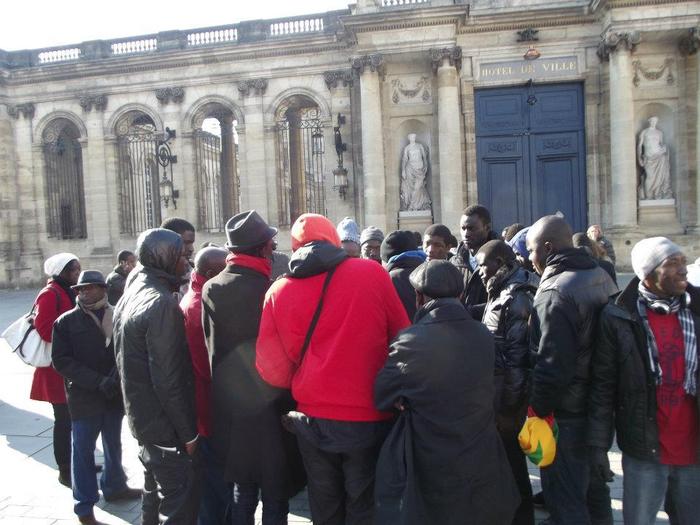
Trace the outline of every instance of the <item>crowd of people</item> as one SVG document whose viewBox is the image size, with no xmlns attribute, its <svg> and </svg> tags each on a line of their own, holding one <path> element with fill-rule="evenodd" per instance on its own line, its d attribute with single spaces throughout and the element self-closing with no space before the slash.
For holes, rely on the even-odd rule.
<svg viewBox="0 0 700 525">
<path fill-rule="evenodd" d="M 463 210 L 458 241 L 446 225 L 434 224 L 423 233 L 361 228 L 348 216 L 336 226 L 326 216 L 304 213 L 291 226 L 292 256 L 277 252 L 277 231 L 253 210 L 234 215 L 225 225 L 226 244 L 205 243 L 195 254 L 195 227 L 186 220 L 173 218 L 139 236 L 134 252 L 122 251 L 110 276 L 81 268 L 78 256 L 60 252 L 44 261 L 48 282 L 36 298 L 36 329 L 43 339 L 52 342 L 52 366 L 35 369 L 31 398 L 52 403 L 55 418 L 53 446 L 61 484 L 72 487 L 75 512 L 81 524 L 98 524 L 93 511 L 100 489 L 107 502 L 141 497 L 143 525 L 251 525 L 260 500 L 263 525 L 286 525 L 290 499 L 306 487 L 315 525 L 534 525 L 534 503 L 544 500 L 551 525 L 612 525 L 608 452 L 616 434 L 624 472 L 623 514 L 626 525 L 651 525 L 663 505 L 675 525 L 697 524 L 694 507 L 700 496 L 700 422 L 698 347 L 700 332 L 700 297 L 688 280 L 687 260 L 680 247 L 664 237 L 646 238 L 633 247 L 630 262 L 636 276 L 623 291 L 617 290 L 614 249 L 597 224 L 576 235 L 562 216 L 544 216 L 529 227 L 515 223 L 499 234 L 492 229 L 490 211 L 478 205 Z M 124 415 L 139 446 L 145 486 L 129 488 L 121 459 L 121 426 Z M 543 492 L 533 496 L 526 458 L 540 467 Z M 94 449 L 101 433 L 105 466 L 95 466 Z"/>
</svg>

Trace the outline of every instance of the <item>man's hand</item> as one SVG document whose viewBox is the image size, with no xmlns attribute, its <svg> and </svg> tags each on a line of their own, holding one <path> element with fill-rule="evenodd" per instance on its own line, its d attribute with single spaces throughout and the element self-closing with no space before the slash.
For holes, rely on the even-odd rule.
<svg viewBox="0 0 700 525">
<path fill-rule="evenodd" d="M 609 458 L 606 449 L 598 447 L 590 447 L 589 451 L 591 470 L 592 475 L 596 475 L 607 482 L 613 481 L 614 475 L 610 468 Z"/>
</svg>

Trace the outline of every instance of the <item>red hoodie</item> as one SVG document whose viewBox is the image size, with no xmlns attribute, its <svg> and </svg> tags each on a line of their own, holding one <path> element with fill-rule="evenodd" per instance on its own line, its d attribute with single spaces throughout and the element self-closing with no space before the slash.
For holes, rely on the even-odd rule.
<svg viewBox="0 0 700 525">
<path fill-rule="evenodd" d="M 390 414 L 376 410 L 373 401 L 373 384 L 378 371 L 384 365 L 388 352 L 389 343 L 399 331 L 411 324 L 387 272 L 374 261 L 358 259 L 346 259 L 338 265 L 327 289 L 321 314 L 301 366 L 299 366 L 300 352 L 313 315 L 318 303 L 326 272 L 303 278 L 285 277 L 274 282 L 266 295 L 256 349 L 256 366 L 263 379 L 274 386 L 291 389 L 299 411 L 309 416 L 340 421 L 377 421 L 389 418 Z M 297 243 L 314 238 L 313 232 L 308 232 Z"/>
</svg>

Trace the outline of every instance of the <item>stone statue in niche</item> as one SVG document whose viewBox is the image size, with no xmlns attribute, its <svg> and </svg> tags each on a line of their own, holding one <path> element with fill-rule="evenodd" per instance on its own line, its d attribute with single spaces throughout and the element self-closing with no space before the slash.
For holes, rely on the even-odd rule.
<svg viewBox="0 0 700 525">
<path fill-rule="evenodd" d="M 639 164 L 643 169 L 639 190 L 640 199 L 646 200 L 669 199 L 673 198 L 670 181 L 670 166 L 668 149 L 663 140 L 663 132 L 657 129 L 658 117 L 653 116 L 648 120 L 649 126 L 640 132 L 637 148 L 637 159 Z"/>
<path fill-rule="evenodd" d="M 408 138 L 409 142 L 403 151 L 401 165 L 401 184 L 400 188 L 401 196 L 401 211 L 411 211 L 430 210 L 431 206 L 431 200 L 427 188 L 427 183 L 426 178 L 429 166 L 427 151 L 424 145 L 416 142 L 416 133 L 409 133 Z"/>
</svg>

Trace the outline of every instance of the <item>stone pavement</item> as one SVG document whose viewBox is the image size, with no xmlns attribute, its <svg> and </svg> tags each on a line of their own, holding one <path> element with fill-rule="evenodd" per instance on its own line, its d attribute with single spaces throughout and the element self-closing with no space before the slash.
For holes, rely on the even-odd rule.
<svg viewBox="0 0 700 525">
<path fill-rule="evenodd" d="M 57 471 L 52 452 L 52 413 L 50 404 L 28 400 L 33 369 L 23 364 L 2 345 L 0 349 L 0 463 L 2 470 L 0 477 L 0 525 L 58 525 L 78 523 L 73 513 L 71 491 L 57 483 Z M 101 500 L 95 510 L 96 518 L 111 525 L 140 524 L 140 502 L 110 503 Z M 0 331 L 23 313 L 29 310 L 36 291 L 19 290 L 15 291 L 0 291 Z M 137 444 L 130 435 L 125 422 L 123 434 L 123 450 L 124 464 L 131 486 L 141 487 L 143 482 L 141 467 L 137 457 Z M 621 523 L 622 473 L 619 452 L 612 451 L 611 456 L 612 468 L 616 475 L 612 487 L 613 505 L 616 523 Z M 306 494 L 302 494 L 292 501 L 289 522 L 295 524 L 311 524 Z M 530 472 L 534 491 L 539 489 L 539 472 L 533 468 Z M 660 512 L 657 523 L 668 523 L 666 515 Z M 547 516 L 545 512 L 538 511 L 538 522 Z M 98 462 L 101 462 L 101 450 L 98 442 Z M 260 525 L 260 509 L 258 509 L 258 525 Z"/>
</svg>

